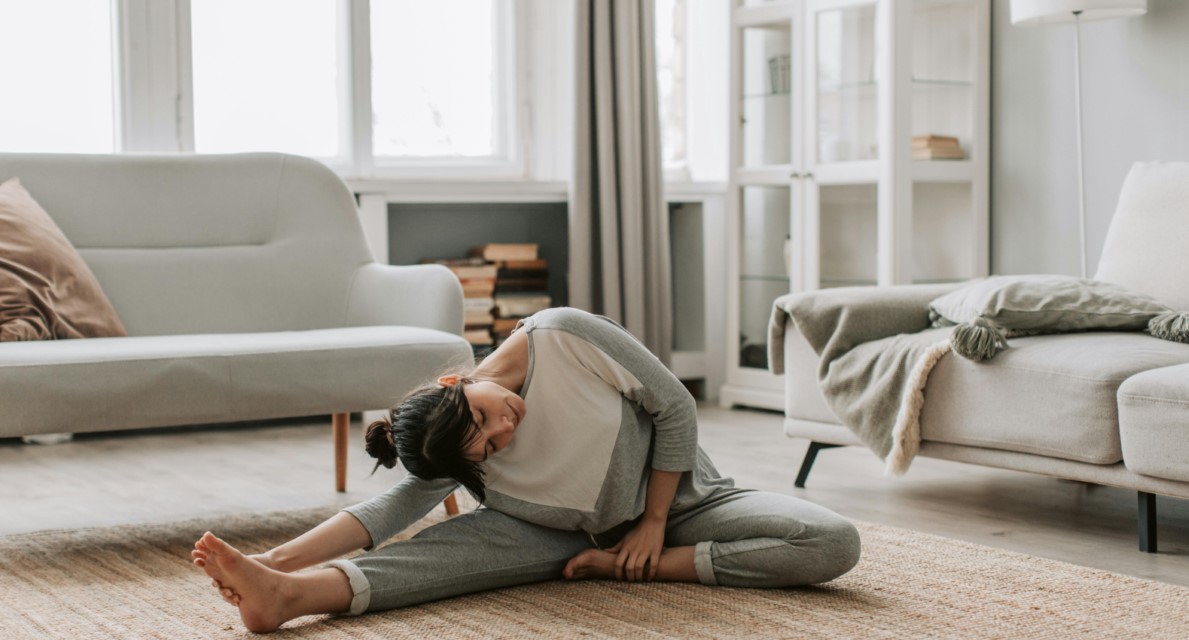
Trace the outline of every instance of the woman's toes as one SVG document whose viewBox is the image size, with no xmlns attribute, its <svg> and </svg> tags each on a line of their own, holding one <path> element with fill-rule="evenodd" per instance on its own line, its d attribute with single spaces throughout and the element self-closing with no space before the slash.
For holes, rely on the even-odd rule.
<svg viewBox="0 0 1189 640">
<path fill-rule="evenodd" d="M 228 588 L 222 588 L 219 590 L 223 599 L 229 603 L 238 606 L 240 601 L 240 596 Z"/>
<path fill-rule="evenodd" d="M 200 538 L 199 542 L 208 553 L 228 553 L 234 551 L 235 549 L 209 531 Z"/>
</svg>

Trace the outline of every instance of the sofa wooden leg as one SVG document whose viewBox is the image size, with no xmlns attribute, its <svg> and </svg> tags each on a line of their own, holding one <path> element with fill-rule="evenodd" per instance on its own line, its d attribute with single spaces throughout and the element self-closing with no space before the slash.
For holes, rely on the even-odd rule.
<svg viewBox="0 0 1189 640">
<path fill-rule="evenodd" d="M 1157 531 L 1156 508 L 1156 494 L 1138 491 L 1138 524 L 1139 548 L 1140 552 L 1157 553 Z"/>
<path fill-rule="evenodd" d="M 447 514 L 452 516 L 459 514 L 459 509 L 455 493 L 451 493 L 444 501 L 444 504 Z"/>
<path fill-rule="evenodd" d="M 332 415 L 332 425 L 335 459 L 335 472 L 336 492 L 346 492 L 346 476 L 348 449 L 348 438 L 350 419 L 350 413 L 337 413 Z"/>
<path fill-rule="evenodd" d="M 794 484 L 798 488 L 803 488 L 819 451 L 826 449 L 839 447 L 845 445 L 830 444 L 811 441 Z"/>
</svg>

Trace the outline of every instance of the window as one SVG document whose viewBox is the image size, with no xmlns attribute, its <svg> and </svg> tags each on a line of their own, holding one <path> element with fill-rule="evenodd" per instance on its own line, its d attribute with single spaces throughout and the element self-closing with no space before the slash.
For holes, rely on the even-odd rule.
<svg viewBox="0 0 1189 640">
<path fill-rule="evenodd" d="M 5 99 L 0 101 L 0 151 L 73 152 L 105 153 L 115 150 L 115 88 L 113 73 L 114 30 L 112 24 L 112 4 L 98 0 L 24 0 L 0 2 L 0 60 L 4 60 Z"/>
<path fill-rule="evenodd" d="M 496 160 L 510 155 L 511 120 L 509 99 L 514 84 L 505 44 L 512 39 L 503 1 L 495 0 L 437 0 L 433 2 L 408 3 L 395 0 L 372 0 L 370 11 L 371 34 L 372 148 L 377 161 L 396 159 L 412 162 L 427 159 L 459 158 Z"/>
<path fill-rule="evenodd" d="M 340 8 L 334 0 L 197 0 L 190 3 L 192 54 L 194 150 L 201 153 L 269 150 L 343 161 L 349 149 L 341 122 L 348 110 L 343 108 L 347 100 L 341 62 L 339 34 L 346 31 L 339 26 Z M 278 16 L 283 16 L 283 29 L 278 24 Z"/>
<path fill-rule="evenodd" d="M 0 59 L 23 61 L 8 68 L 6 81 L 23 99 L 0 102 L 0 151 L 112 152 L 121 150 L 222 152 L 279 151 L 316 157 L 351 177 L 449 176 L 525 176 L 528 164 L 520 150 L 530 148 L 519 92 L 532 58 L 529 45 L 516 41 L 517 6 L 561 22 L 563 14 L 549 5 L 508 0 L 194 0 L 3 0 L 0 4 Z M 558 25 L 543 22 L 541 28 L 556 31 Z"/>
<path fill-rule="evenodd" d="M 727 178 L 728 138 L 729 30 L 722 27 L 729 23 L 733 2 L 712 2 L 701 0 L 654 0 L 656 16 L 656 51 L 663 168 L 668 182 L 724 182 Z"/>
<path fill-rule="evenodd" d="M 668 172 L 684 170 L 686 163 L 686 118 L 685 43 L 686 39 L 685 18 L 685 0 L 655 0 L 655 31 L 657 70 L 662 147 L 662 163 Z"/>
</svg>

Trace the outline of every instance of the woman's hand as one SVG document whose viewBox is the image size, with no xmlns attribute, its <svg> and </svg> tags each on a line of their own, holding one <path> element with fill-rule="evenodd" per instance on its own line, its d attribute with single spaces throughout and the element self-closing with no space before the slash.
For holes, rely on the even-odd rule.
<svg viewBox="0 0 1189 640">
<path fill-rule="evenodd" d="M 653 580 L 657 574 L 663 547 L 666 521 L 661 518 L 651 518 L 646 516 L 615 545 L 607 551 L 617 554 L 615 565 L 615 577 L 620 580 L 635 581 Z"/>
</svg>

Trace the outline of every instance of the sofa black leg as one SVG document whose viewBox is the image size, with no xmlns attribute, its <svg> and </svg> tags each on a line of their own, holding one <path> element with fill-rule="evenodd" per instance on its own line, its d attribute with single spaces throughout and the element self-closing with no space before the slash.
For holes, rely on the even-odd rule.
<svg viewBox="0 0 1189 640">
<path fill-rule="evenodd" d="M 1139 548 L 1140 552 L 1157 553 L 1156 494 L 1138 491 L 1138 522 Z"/>
<path fill-rule="evenodd" d="M 844 446 L 845 445 L 830 444 L 811 441 L 794 484 L 798 488 L 805 488 L 805 483 L 815 461 L 818 452 L 822 450 Z"/>
</svg>

